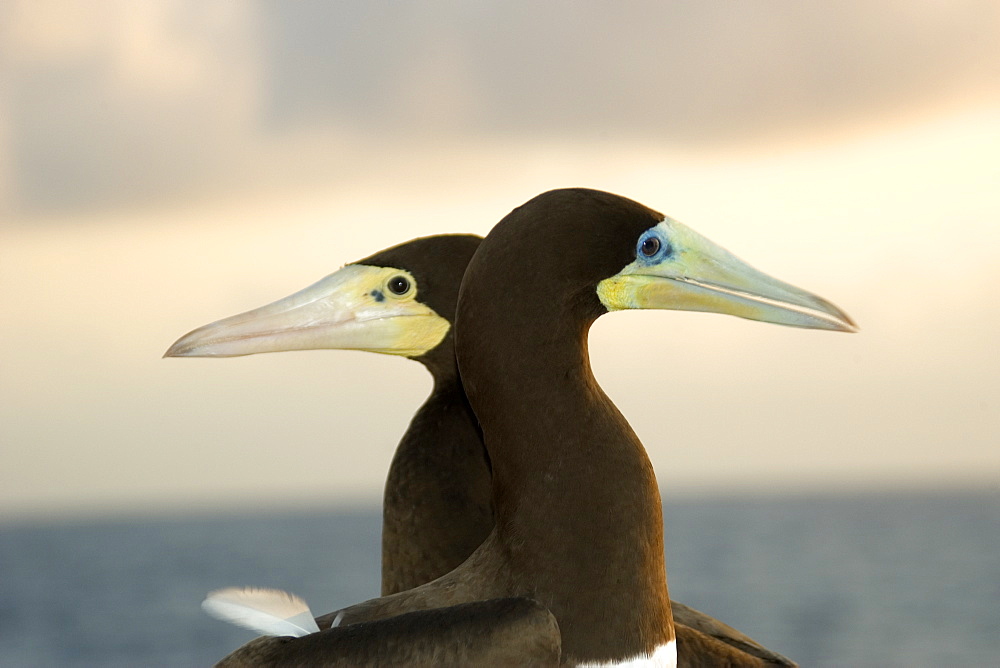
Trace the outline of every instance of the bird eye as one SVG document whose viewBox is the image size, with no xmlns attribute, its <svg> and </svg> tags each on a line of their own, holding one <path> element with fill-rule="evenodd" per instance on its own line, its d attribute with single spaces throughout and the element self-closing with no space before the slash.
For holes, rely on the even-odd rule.
<svg viewBox="0 0 1000 668">
<path fill-rule="evenodd" d="M 654 236 L 649 236 L 642 241 L 640 245 L 640 250 L 643 255 L 647 257 L 652 257 L 658 252 L 661 246 L 661 243 L 658 237 Z"/>
<path fill-rule="evenodd" d="M 411 285 L 410 281 L 404 276 L 399 275 L 389 279 L 387 286 L 390 292 L 398 296 L 404 295 L 410 291 Z"/>
</svg>

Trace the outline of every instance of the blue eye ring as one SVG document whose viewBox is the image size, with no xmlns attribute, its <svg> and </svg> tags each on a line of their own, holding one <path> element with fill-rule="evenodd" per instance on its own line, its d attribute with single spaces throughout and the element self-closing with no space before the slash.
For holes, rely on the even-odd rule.
<svg viewBox="0 0 1000 668">
<path fill-rule="evenodd" d="M 670 243 L 663 234 L 650 229 L 639 238 L 636 248 L 636 259 L 642 262 L 658 262 L 663 260 L 672 254 L 673 250 Z"/>
<path fill-rule="evenodd" d="M 639 249 L 642 255 L 646 257 L 653 257 L 660 250 L 661 244 L 660 239 L 655 236 L 648 236 L 640 242 Z"/>
</svg>

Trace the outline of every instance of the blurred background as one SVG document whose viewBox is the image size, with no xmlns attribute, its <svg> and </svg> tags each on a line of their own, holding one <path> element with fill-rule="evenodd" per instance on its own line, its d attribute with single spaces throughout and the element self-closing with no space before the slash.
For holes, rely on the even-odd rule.
<svg viewBox="0 0 1000 668">
<path fill-rule="evenodd" d="M 295 588 L 323 612 L 378 593 L 379 496 L 395 444 L 431 386 L 419 364 L 365 353 L 316 351 L 221 360 L 161 360 L 165 348 L 190 329 L 288 295 L 351 261 L 417 236 L 456 231 L 484 233 L 509 210 L 546 189 L 579 185 L 617 192 L 683 221 L 762 270 L 835 301 L 862 326 L 856 336 L 797 330 L 705 314 L 633 311 L 602 318 L 590 334 L 594 372 L 646 444 L 663 490 L 671 593 L 807 665 L 988 665 L 1000 650 L 1000 375 L 997 253 L 1000 241 L 1000 6 L 991 0 L 884 2 L 536 2 L 334 3 L 0 0 L 0 573 L 0 665 L 193 665 L 211 662 L 251 636 L 201 617 L 197 604 L 206 588 L 245 583 Z M 662 370 L 656 387 L 640 383 L 649 367 Z"/>
</svg>

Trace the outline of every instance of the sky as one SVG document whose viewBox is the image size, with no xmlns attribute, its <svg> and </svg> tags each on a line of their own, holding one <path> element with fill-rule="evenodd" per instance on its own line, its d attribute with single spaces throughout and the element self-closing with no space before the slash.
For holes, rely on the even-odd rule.
<svg viewBox="0 0 1000 668">
<path fill-rule="evenodd" d="M 764 271 L 824 296 L 846 310 L 862 327 L 857 335 L 790 329 L 703 313 L 621 312 L 601 319 L 590 334 L 594 373 L 645 442 L 665 494 L 789 493 L 1000 486 L 1000 376 L 997 254 L 1000 235 L 1000 6 L 993 2 L 438 3 L 109 2 L 98 5 L 16 0 L 0 4 L 0 422 L 0 521 L 29 517 L 371 502 L 378 499 L 395 443 L 431 386 L 423 367 L 408 360 L 346 351 L 314 351 L 222 360 L 160 359 L 171 342 L 194 327 L 280 298 L 361 257 L 416 236 L 457 231 L 484 234 L 509 210 L 551 187 L 586 186 L 617 192 L 681 220 Z"/>
</svg>

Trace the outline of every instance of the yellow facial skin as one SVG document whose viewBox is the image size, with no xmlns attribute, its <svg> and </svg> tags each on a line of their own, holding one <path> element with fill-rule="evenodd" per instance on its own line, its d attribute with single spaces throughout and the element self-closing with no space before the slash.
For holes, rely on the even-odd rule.
<svg viewBox="0 0 1000 668">
<path fill-rule="evenodd" d="M 669 218 L 665 219 L 642 236 L 656 236 L 662 250 L 657 256 L 645 257 L 637 239 L 637 259 L 615 275 L 599 282 L 597 293 L 602 303 L 610 311 L 629 309 L 672 309 L 722 313 L 754 320 L 799 327 L 849 332 L 857 332 L 857 327 L 846 313 L 822 298 L 762 273 L 685 225 Z"/>
<path fill-rule="evenodd" d="M 164 357 L 228 357 L 270 352 L 317 349 L 349 349 L 413 357 L 421 355 L 437 346 L 448 332 L 451 324 L 417 299 L 418 285 L 410 273 L 396 268 L 361 265 L 349 265 L 307 288 L 266 306 L 218 321 L 190 332 L 172 345 Z M 399 290 L 405 282 L 409 286 L 405 291 Z"/>
</svg>

